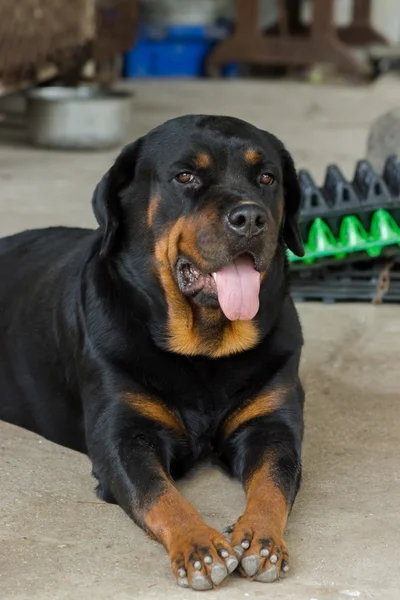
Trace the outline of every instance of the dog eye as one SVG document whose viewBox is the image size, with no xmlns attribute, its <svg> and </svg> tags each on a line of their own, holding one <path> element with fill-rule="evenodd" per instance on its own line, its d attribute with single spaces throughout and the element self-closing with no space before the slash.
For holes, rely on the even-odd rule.
<svg viewBox="0 0 400 600">
<path fill-rule="evenodd" d="M 191 183 L 194 181 L 194 175 L 188 172 L 183 172 L 179 174 L 178 174 L 175 179 L 180 183 L 182 184 L 186 184 Z"/>
<path fill-rule="evenodd" d="M 267 186 L 273 185 L 273 184 L 275 181 L 274 176 L 269 173 L 263 173 L 260 177 L 260 183 L 263 185 L 269 185 Z"/>
</svg>

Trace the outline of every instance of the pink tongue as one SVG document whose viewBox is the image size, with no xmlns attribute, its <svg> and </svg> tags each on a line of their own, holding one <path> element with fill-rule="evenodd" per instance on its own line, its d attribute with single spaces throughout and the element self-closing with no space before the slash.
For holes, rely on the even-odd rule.
<svg viewBox="0 0 400 600">
<path fill-rule="evenodd" d="M 260 274 L 254 268 L 253 259 L 249 256 L 244 256 L 238 258 L 233 262 L 215 273 L 219 304 L 226 317 L 231 321 L 238 320 L 250 320 L 255 317 L 259 309 Z"/>
</svg>

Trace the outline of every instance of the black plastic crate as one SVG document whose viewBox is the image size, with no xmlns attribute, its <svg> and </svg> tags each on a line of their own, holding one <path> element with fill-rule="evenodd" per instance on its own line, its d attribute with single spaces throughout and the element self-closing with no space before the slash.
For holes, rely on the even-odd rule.
<svg viewBox="0 0 400 600">
<path fill-rule="evenodd" d="M 328 303 L 344 301 L 393 302 L 400 302 L 400 255 L 390 258 L 383 258 L 335 266 L 326 266 L 319 269 L 307 269 L 291 273 L 291 287 L 292 295 L 295 301 L 322 301 Z"/>
<path fill-rule="evenodd" d="M 317 187 L 310 173 L 304 170 L 299 171 L 299 180 L 302 193 L 302 201 L 299 222 L 300 230 L 307 256 L 300 259 L 289 252 L 289 259 L 292 264 L 305 267 L 313 263 L 322 264 L 328 259 L 339 261 L 357 260 L 360 253 L 368 257 L 377 257 L 389 248 L 392 253 L 398 253 L 400 244 L 400 158 L 394 155 L 387 159 L 382 175 L 375 173 L 369 162 L 361 159 L 357 164 L 352 181 L 347 181 L 338 166 L 333 164 L 328 166 L 323 187 Z"/>
</svg>

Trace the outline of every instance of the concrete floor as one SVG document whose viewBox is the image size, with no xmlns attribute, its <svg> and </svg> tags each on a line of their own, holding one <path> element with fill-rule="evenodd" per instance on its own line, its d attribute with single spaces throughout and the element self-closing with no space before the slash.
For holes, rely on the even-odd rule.
<svg viewBox="0 0 400 600">
<path fill-rule="evenodd" d="M 299 308 L 306 338 L 302 372 L 307 398 L 303 486 L 289 522 L 287 537 L 292 559 L 292 572 L 286 580 L 275 584 L 249 583 L 235 576 L 218 592 L 203 592 L 201 597 L 226 599 L 267 598 L 294 600 L 398 599 L 400 595 L 400 549 L 397 536 L 400 529 L 399 399 L 400 309 L 396 306 L 300 304 Z M 0 484 L 0 597 L 37 600 L 160 598 L 191 599 L 197 593 L 175 587 L 164 550 L 134 526 L 118 507 L 101 503 L 94 498 L 89 459 L 7 424 L 0 424 L 1 455 Z M 336 161 L 350 176 L 356 160 L 364 155 L 367 130 L 371 120 L 394 105 L 399 96 L 400 83 L 386 80 L 371 88 L 310 87 L 298 84 L 225 82 L 156 82 L 135 84 L 133 125 L 127 139 L 131 140 L 167 118 L 187 112 L 222 113 L 240 116 L 272 131 L 285 140 L 300 166 L 307 166 L 320 182 L 327 163 Z M 0 132 L 0 235 L 31 227 L 54 224 L 93 225 L 89 201 L 95 183 L 110 164 L 117 151 L 87 154 L 31 150 L 24 145 L 22 135 L 3 128 Z M 235 520 L 244 507 L 244 496 L 239 486 L 211 467 L 206 467 L 180 487 L 212 526 L 219 528 Z"/>
</svg>

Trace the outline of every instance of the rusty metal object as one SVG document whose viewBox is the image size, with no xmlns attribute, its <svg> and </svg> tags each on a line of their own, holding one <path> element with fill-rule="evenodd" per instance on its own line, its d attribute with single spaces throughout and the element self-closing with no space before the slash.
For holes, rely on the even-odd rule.
<svg viewBox="0 0 400 600">
<path fill-rule="evenodd" d="M 396 261 L 392 260 L 387 263 L 385 267 L 381 271 L 377 285 L 376 295 L 371 302 L 374 304 L 378 304 L 382 303 L 384 296 L 388 293 L 390 286 L 390 272 L 394 265 Z"/>
</svg>

